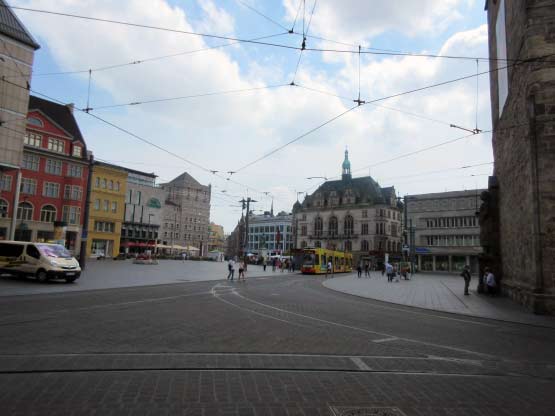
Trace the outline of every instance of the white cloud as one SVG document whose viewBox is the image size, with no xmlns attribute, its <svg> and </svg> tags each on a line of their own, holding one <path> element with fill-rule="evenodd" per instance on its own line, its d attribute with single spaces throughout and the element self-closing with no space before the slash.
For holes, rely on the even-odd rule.
<svg viewBox="0 0 555 416">
<path fill-rule="evenodd" d="M 281 88 L 130 107 L 119 110 L 102 111 L 98 114 L 208 168 L 223 172 L 234 170 L 344 111 L 354 103 L 293 87 Z M 231 178 L 261 191 L 275 193 L 275 210 L 289 210 L 296 197 L 295 191 L 303 191 L 316 184 L 305 179 L 309 176 L 333 176 L 339 174 L 345 146 L 349 146 L 353 170 L 464 134 L 449 127 L 385 109 L 365 105 Z M 108 102 L 121 102 L 256 87 L 289 79 L 282 55 L 272 62 L 273 53 L 265 49 L 252 58 L 247 54 L 240 60 L 223 48 L 93 74 L 93 108 L 101 97 Z M 94 67 L 207 47 L 200 37 L 24 13 L 23 20 L 48 48 L 54 61 L 63 69 Z M 157 172 L 163 180 L 168 180 L 186 170 L 203 183 L 213 183 L 215 196 L 212 220 L 224 224 L 228 232 L 236 223 L 239 214 L 227 203 L 247 194 L 244 188 L 193 168 L 185 163 L 80 115 L 84 135 L 97 156 L 105 159 L 146 163 L 129 165 L 137 169 Z M 413 34 L 419 31 L 434 32 L 442 23 L 457 17 L 455 9 L 461 1 L 449 0 L 444 2 L 428 0 L 417 7 L 411 2 L 382 2 L 384 10 L 356 10 L 356 4 L 349 2 L 339 7 L 324 1 L 317 8 L 317 16 L 330 22 L 330 28 L 345 28 L 336 37 L 371 39 L 372 34 L 389 30 Z M 60 0 L 55 4 L 58 10 L 186 30 L 202 27 L 204 31 L 214 33 L 234 31 L 234 18 L 211 2 L 200 2 L 204 13 L 200 21 L 195 21 L 180 8 L 169 6 L 165 0 L 129 0 L 120 5 L 108 0 L 86 1 Z M 363 99 L 371 99 L 475 72 L 475 63 L 415 57 L 389 57 L 379 60 L 368 58 L 363 59 L 361 89 Z M 475 85 L 472 80 L 380 103 L 473 129 L 475 109 Z M 486 137 L 476 137 L 396 162 L 373 167 L 372 173 L 379 181 L 402 174 L 464 165 L 474 161 L 491 160 L 491 147 Z M 356 98 L 357 57 L 348 56 L 330 67 L 317 60 L 321 56 L 311 55 L 302 64 L 297 77 L 299 84 Z M 456 34 L 444 42 L 441 53 L 475 56 L 487 56 L 487 31 L 482 27 Z M 488 80 L 481 78 L 480 127 L 489 125 Z M 84 104 L 87 79 L 83 76 L 80 91 L 54 90 L 51 95 Z M 401 191 L 414 193 L 438 190 L 438 181 L 401 185 Z M 249 193 L 260 201 L 256 208 L 269 210 L 270 200 L 250 189 Z M 28 0 L 19 4 L 48 9 L 50 1 Z M 468 179 L 446 181 L 447 186 L 467 187 Z M 324 20 L 319 22 L 314 18 L 314 28 L 324 35 Z M 34 83 L 47 87 L 46 81 L 35 79 Z"/>
<path fill-rule="evenodd" d="M 336 0 L 320 0 L 317 4 L 310 28 L 310 34 L 341 40 L 345 42 L 361 42 L 388 31 L 392 31 L 411 36 L 426 34 L 436 35 L 444 30 L 450 22 L 463 18 L 458 8 L 463 0 L 403 0 L 372 2 L 365 0 L 342 0 L 340 7 Z M 283 0 L 287 13 L 286 17 L 291 21 L 296 17 L 299 0 Z M 313 3 L 309 0 L 306 3 L 305 20 L 307 24 Z M 298 19 L 296 28 L 301 28 L 303 12 L 302 6 Z"/>
</svg>

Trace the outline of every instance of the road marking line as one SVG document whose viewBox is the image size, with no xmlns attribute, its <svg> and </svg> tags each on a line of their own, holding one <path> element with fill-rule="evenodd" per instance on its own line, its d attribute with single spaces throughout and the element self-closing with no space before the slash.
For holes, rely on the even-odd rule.
<svg viewBox="0 0 555 416">
<path fill-rule="evenodd" d="M 395 336 L 391 334 L 369 330 L 367 329 L 340 323 L 331 321 L 302 314 L 265 304 L 243 296 L 238 293 L 236 293 L 239 297 L 256 304 L 272 309 L 293 315 L 320 322 L 361 332 L 378 335 L 390 338 Z M 398 340 L 423 345 L 435 347 L 457 352 L 471 354 L 491 359 L 498 359 L 498 357 L 492 354 L 482 353 L 462 348 L 455 347 L 407 338 L 398 337 Z"/>
<path fill-rule="evenodd" d="M 374 340 L 371 341 L 375 343 L 380 343 L 394 341 L 398 340 L 398 338 L 396 337 L 387 337 L 389 338 L 385 338 Z"/>
<path fill-rule="evenodd" d="M 350 357 L 351 360 L 360 370 L 365 371 L 372 371 L 372 369 L 359 357 Z"/>
</svg>

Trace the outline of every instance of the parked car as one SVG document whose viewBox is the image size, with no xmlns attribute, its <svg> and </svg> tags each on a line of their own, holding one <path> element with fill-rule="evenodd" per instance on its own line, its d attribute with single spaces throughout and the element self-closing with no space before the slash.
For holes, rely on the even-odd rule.
<svg viewBox="0 0 555 416">
<path fill-rule="evenodd" d="M 69 283 L 74 281 L 80 277 L 81 269 L 78 262 L 68 250 L 60 244 L 37 243 L 14 241 L 0 241 L 0 273 L 23 276 L 32 276 L 41 282 L 45 282 L 50 279 L 64 279 Z"/>
</svg>

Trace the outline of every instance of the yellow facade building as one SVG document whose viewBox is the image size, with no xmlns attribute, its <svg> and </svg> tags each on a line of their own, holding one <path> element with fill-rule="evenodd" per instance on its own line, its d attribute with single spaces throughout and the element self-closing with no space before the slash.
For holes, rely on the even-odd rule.
<svg viewBox="0 0 555 416">
<path fill-rule="evenodd" d="M 115 257 L 119 254 L 122 223 L 124 219 L 126 186 L 128 173 L 121 167 L 101 162 L 94 162 L 92 169 L 91 194 L 90 200 L 87 247 L 87 257 Z"/>
</svg>

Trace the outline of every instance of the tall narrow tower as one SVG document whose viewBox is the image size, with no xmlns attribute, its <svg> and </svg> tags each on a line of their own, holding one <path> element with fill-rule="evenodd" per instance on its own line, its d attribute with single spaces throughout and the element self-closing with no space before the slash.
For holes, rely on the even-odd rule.
<svg viewBox="0 0 555 416">
<path fill-rule="evenodd" d="M 350 162 L 348 158 L 348 151 L 346 148 L 345 153 L 345 158 L 342 165 L 342 180 L 348 180 L 352 179 L 351 172 L 351 167 Z"/>
</svg>

